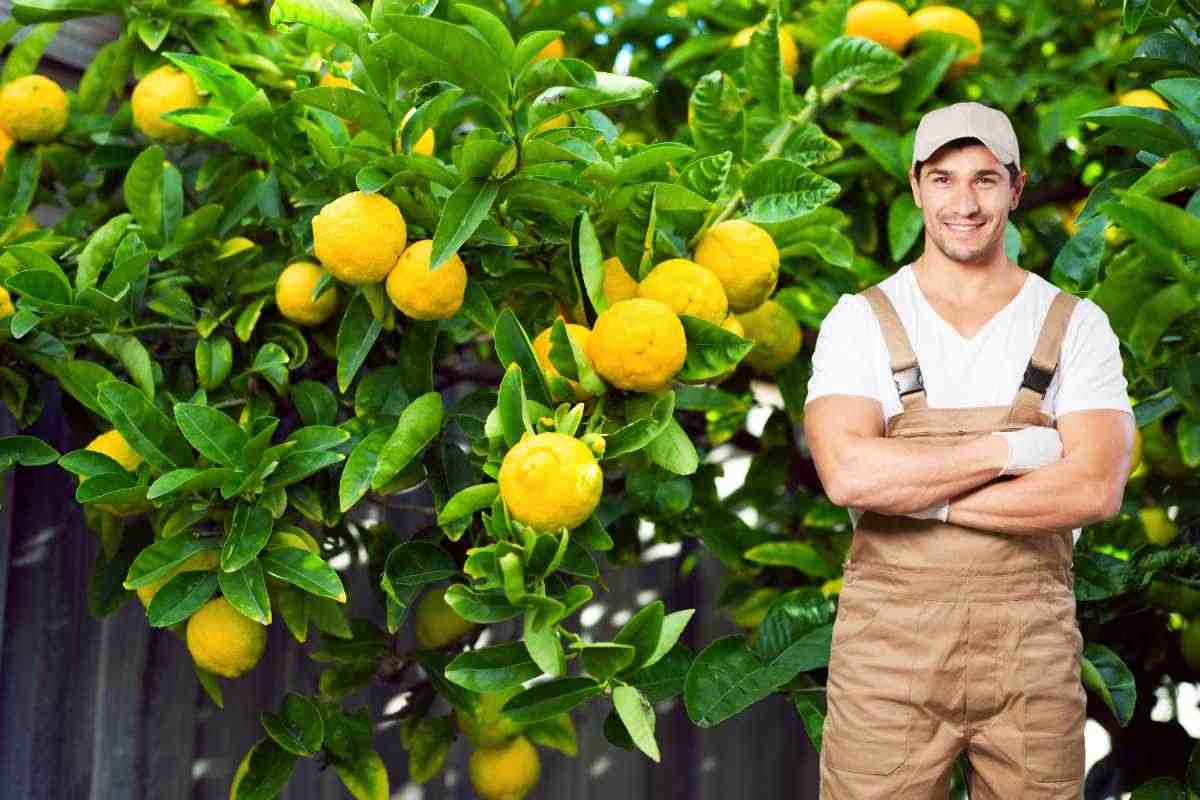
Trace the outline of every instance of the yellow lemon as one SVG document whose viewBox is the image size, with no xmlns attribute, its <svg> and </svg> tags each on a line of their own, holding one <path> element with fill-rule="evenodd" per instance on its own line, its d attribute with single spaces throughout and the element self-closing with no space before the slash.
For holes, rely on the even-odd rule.
<svg viewBox="0 0 1200 800">
<path fill-rule="evenodd" d="M 412 148 L 412 153 L 420 154 L 432 157 L 435 151 L 435 135 L 432 128 L 426 128 L 414 144 Z M 404 126 L 416 110 L 415 107 L 409 109 L 405 114 L 402 120 L 400 128 L 397 132 L 394 148 L 397 153 L 402 152 L 401 137 L 401 132 Z"/>
<path fill-rule="evenodd" d="M 776 300 L 767 300 L 755 309 L 738 315 L 739 320 L 743 325 L 746 337 L 751 339 L 756 343 L 744 360 L 748 365 L 765 372 L 771 372 L 788 363 L 796 356 L 802 346 L 802 333 L 794 318 Z"/>
<path fill-rule="evenodd" d="M 1139 516 L 1144 528 L 1147 540 L 1158 545 L 1167 545 L 1178 535 L 1178 529 L 1175 523 L 1169 519 L 1165 509 L 1160 506 L 1147 506 L 1139 510 Z"/>
<path fill-rule="evenodd" d="M 464 264 L 457 254 L 453 253 L 434 270 L 429 269 L 433 243 L 430 238 L 416 241 L 404 251 L 387 277 L 386 290 L 395 307 L 411 318 L 421 320 L 450 319 L 461 309 L 467 283 L 467 272 Z"/>
<path fill-rule="evenodd" d="M 56 82 L 42 75 L 33 74 L 14 79 L 0 88 L 0 125 L 16 140 L 22 142 L 48 142 L 57 138 L 66 127 L 69 114 L 69 101 L 65 92 Z"/>
<path fill-rule="evenodd" d="M 532 344 L 540 365 L 547 376 L 552 377 L 560 375 L 551 362 L 549 354 L 551 345 L 550 337 L 553 327 L 546 327 L 533 339 Z M 591 331 L 585 326 L 572 323 L 565 323 L 568 337 L 576 347 L 586 354 L 586 347 Z M 567 379 L 576 400 L 585 401 L 593 396 L 578 381 Z"/>
<path fill-rule="evenodd" d="M 468 770 L 470 781 L 481 800 L 523 800 L 539 782 L 541 773 L 540 759 L 536 748 L 522 735 L 496 747 L 476 747 L 469 757 Z"/>
<path fill-rule="evenodd" d="M 199 571 L 209 571 L 217 568 L 221 559 L 217 550 L 205 550 L 195 554 L 185 562 L 177 569 L 152 583 L 137 588 L 136 592 L 143 606 L 147 608 L 155 595 L 168 581 L 180 572 Z"/>
<path fill-rule="evenodd" d="M 526 434 L 504 455 L 499 473 L 500 494 L 512 518 L 540 531 L 557 532 L 560 527 L 572 528 L 587 520 L 599 503 L 603 487 L 603 473 L 593 453 L 580 439 L 558 432 L 545 432 L 534 435 Z"/>
<path fill-rule="evenodd" d="M 780 254 L 771 236 L 762 228 L 746 220 L 730 219 L 712 226 L 703 236 L 694 253 L 694 261 L 715 273 L 724 288 L 730 310 L 737 312 L 748 311 L 758 306 L 768 298 L 776 287 L 780 265 Z"/>
<path fill-rule="evenodd" d="M 357 87 L 351 79 L 334 74 L 332 71 L 327 71 L 319 80 L 318 86 L 327 86 L 338 87 L 357 90 Z M 348 74 L 352 68 L 352 61 L 335 62 L 340 71 Z"/>
<path fill-rule="evenodd" d="M 312 301 L 312 292 L 325 273 L 319 266 L 310 262 L 300 261 L 291 264 L 283 270 L 276 281 L 275 294 L 276 305 L 283 317 L 301 325 L 310 326 L 320 325 L 326 321 L 336 312 L 338 305 L 338 292 L 335 286 L 330 286 L 324 290 L 316 301 Z"/>
<path fill-rule="evenodd" d="M 548 43 L 534 56 L 533 61 L 535 62 L 539 60 L 550 58 L 561 58 L 565 56 L 565 45 L 562 38 L 558 37 Z"/>
<path fill-rule="evenodd" d="M 406 223 L 400 209 L 392 201 L 380 194 L 355 191 L 341 196 L 326 205 L 312 220 L 314 250 L 319 260 L 338 280 L 351 285 L 376 284 L 389 274 L 404 251 L 407 239 Z"/>
<path fill-rule="evenodd" d="M 1135 428 L 1134 442 L 1132 447 L 1131 460 L 1129 475 L 1131 476 L 1136 472 L 1142 464 L 1143 436 L 1140 428 Z"/>
<path fill-rule="evenodd" d="M 1118 99 L 1118 105 L 1138 107 L 1156 108 L 1164 110 L 1169 110 L 1169 105 L 1154 91 L 1147 89 L 1136 89 L 1121 94 Z"/>
<path fill-rule="evenodd" d="M 870 39 L 897 53 L 902 52 L 915 34 L 915 29 L 907 11 L 903 6 L 890 0 L 863 0 L 854 4 L 847 13 L 845 34 L 849 36 L 856 36 Z"/>
<path fill-rule="evenodd" d="M 1076 221 L 1088 198 L 1081 198 L 1069 205 L 1060 205 L 1058 208 L 1063 227 L 1068 236 L 1074 236 L 1078 230 L 1078 225 Z"/>
<path fill-rule="evenodd" d="M 15 308 L 9 291 L 5 287 L 0 287 L 0 318 L 4 318 L 10 316 L 15 313 Z"/>
<path fill-rule="evenodd" d="M 632 278 L 618 257 L 614 256 L 604 260 L 603 265 L 604 269 L 603 290 L 609 304 L 637 296 L 638 282 Z"/>
<path fill-rule="evenodd" d="M 14 144 L 14 140 L 11 134 L 4 128 L 0 126 L 0 172 L 2 172 L 8 152 Z"/>
<path fill-rule="evenodd" d="M 144 459 L 137 452 L 133 450 L 120 432 L 114 429 L 95 437 L 84 449 L 101 453 L 110 457 L 128 471 L 135 471 Z"/>
<path fill-rule="evenodd" d="M 839 577 L 834 579 L 830 579 L 824 582 L 820 588 L 820 591 L 827 596 L 839 595 L 843 587 L 843 577 Z"/>
<path fill-rule="evenodd" d="M 508 689 L 481 693 L 478 705 L 473 713 L 456 708 L 454 714 L 459 730 L 464 733 L 475 746 L 493 747 L 503 744 L 521 732 L 527 725 L 515 722 L 500 710 L 511 697 L 525 690 L 522 685 L 518 684 Z"/>
<path fill-rule="evenodd" d="M 242 614 L 222 596 L 211 600 L 189 618 L 186 631 L 187 647 L 197 665 L 210 672 L 229 678 L 236 678 L 256 665 L 265 651 L 266 641 L 266 627 Z"/>
<path fill-rule="evenodd" d="M 974 49 L 954 62 L 946 75 L 952 79 L 960 77 L 971 67 L 979 62 L 982 50 L 982 34 L 979 24 L 970 14 L 958 8 L 942 5 L 932 5 L 920 9 L 912 14 L 910 19 L 917 35 L 926 31 L 936 30 L 965 37 L 974 43 Z"/>
<path fill-rule="evenodd" d="M 587 354 L 594 368 L 604 379 L 618 388 L 642 392 L 655 392 L 664 388 L 685 362 L 687 344 L 684 329 L 676 314 L 665 303 L 638 296 L 611 305 L 597 317 L 587 344 Z"/>
<path fill-rule="evenodd" d="M 794 40 L 786 28 L 780 26 L 778 30 L 779 51 L 784 73 L 790 77 L 794 77 L 799 67 L 799 52 Z M 730 43 L 730 48 L 738 48 L 748 45 L 755 30 L 763 24 L 745 27 L 736 33 Z"/>
<path fill-rule="evenodd" d="M 676 258 L 664 261 L 655 266 L 638 285 L 638 297 L 661 301 L 677 314 L 689 314 L 719 325 L 725 318 L 729 309 L 728 301 L 720 279 L 713 271 L 687 259 Z"/>
<path fill-rule="evenodd" d="M 438 649 L 454 643 L 479 626 L 474 623 L 461 617 L 445 600 L 446 587 L 435 587 L 423 595 L 415 611 L 414 620 L 414 630 L 416 641 L 421 649 Z"/>
<path fill-rule="evenodd" d="M 202 106 L 202 99 L 191 77 L 187 73 L 169 64 L 157 68 L 144 76 L 136 85 L 131 95 L 131 104 L 134 123 L 149 139 L 166 142 L 176 142 L 186 140 L 192 132 L 187 129 L 162 119 L 162 115 L 180 109 Z"/>
</svg>

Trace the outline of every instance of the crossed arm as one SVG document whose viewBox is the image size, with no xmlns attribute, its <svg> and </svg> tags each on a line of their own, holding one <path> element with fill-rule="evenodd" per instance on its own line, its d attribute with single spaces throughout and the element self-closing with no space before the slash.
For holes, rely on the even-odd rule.
<svg viewBox="0 0 1200 800">
<path fill-rule="evenodd" d="M 1007 446 L 1003 438 L 986 433 L 947 447 L 885 437 L 879 401 L 852 395 L 831 395 L 815 399 L 805 407 L 805 432 L 817 471 L 833 503 L 902 516 L 950 499 L 949 522 L 1002 533 L 1035 534 L 1084 526 L 1113 517 L 1119 508 L 1129 470 L 1133 436 L 1133 419 L 1123 411 L 1105 409 L 1072 412 L 1057 419 L 1057 429 L 1063 442 L 1063 459 L 1022 476 L 995 480 L 1006 462 Z"/>
</svg>

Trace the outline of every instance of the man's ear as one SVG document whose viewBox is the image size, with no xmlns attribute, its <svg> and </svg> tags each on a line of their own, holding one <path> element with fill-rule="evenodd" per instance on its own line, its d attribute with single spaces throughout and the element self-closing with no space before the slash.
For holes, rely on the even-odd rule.
<svg viewBox="0 0 1200 800">
<path fill-rule="evenodd" d="M 909 181 L 915 204 L 918 208 L 922 208 L 919 187 L 919 182 L 914 171 L 911 167 L 908 173 Z"/>
</svg>

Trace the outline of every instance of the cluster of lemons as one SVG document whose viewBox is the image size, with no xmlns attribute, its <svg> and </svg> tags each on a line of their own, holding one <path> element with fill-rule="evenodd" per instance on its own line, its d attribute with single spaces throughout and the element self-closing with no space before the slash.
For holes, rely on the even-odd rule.
<svg viewBox="0 0 1200 800">
<path fill-rule="evenodd" d="M 846 21 L 846 35 L 868 38 L 898 53 L 902 53 L 914 37 L 927 31 L 938 31 L 963 36 L 974 44 L 972 51 L 958 58 L 947 71 L 947 76 L 952 79 L 961 77 L 980 60 L 983 45 L 981 29 L 977 21 L 967 12 L 955 7 L 944 5 L 931 5 L 923 7 L 910 15 L 904 7 L 891 0 L 860 0 L 849 9 Z"/>
<path fill-rule="evenodd" d="M 324 206 L 312 221 L 315 254 L 327 271 L 340 282 L 353 286 L 373 285 L 386 280 L 386 292 L 396 308 L 411 318 L 421 320 L 449 319 L 455 315 L 462 305 L 467 283 L 466 266 L 455 252 L 434 270 L 429 269 L 433 240 L 423 239 L 408 244 L 406 223 L 400 208 L 382 194 L 355 191 L 341 196 Z M 301 325 L 310 326 L 323 324 L 337 311 L 340 292 L 331 285 L 314 300 L 311 295 L 325 273 L 321 266 L 304 260 L 291 263 L 278 277 L 275 289 L 276 305 L 283 316 Z"/>
</svg>

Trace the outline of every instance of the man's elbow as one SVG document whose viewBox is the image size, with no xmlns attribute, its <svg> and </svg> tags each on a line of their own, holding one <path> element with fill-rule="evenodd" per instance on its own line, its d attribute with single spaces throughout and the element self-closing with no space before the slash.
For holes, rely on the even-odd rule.
<svg viewBox="0 0 1200 800">
<path fill-rule="evenodd" d="M 1095 493 L 1092 508 L 1093 524 L 1103 522 L 1113 518 L 1119 514 L 1123 501 L 1125 480 L 1119 482 L 1107 484 L 1102 490 Z"/>
<path fill-rule="evenodd" d="M 844 470 L 840 470 L 835 474 L 830 476 L 829 480 L 823 484 L 827 496 L 831 503 L 840 507 L 848 507 L 856 505 L 859 494 L 849 474 Z"/>
</svg>

